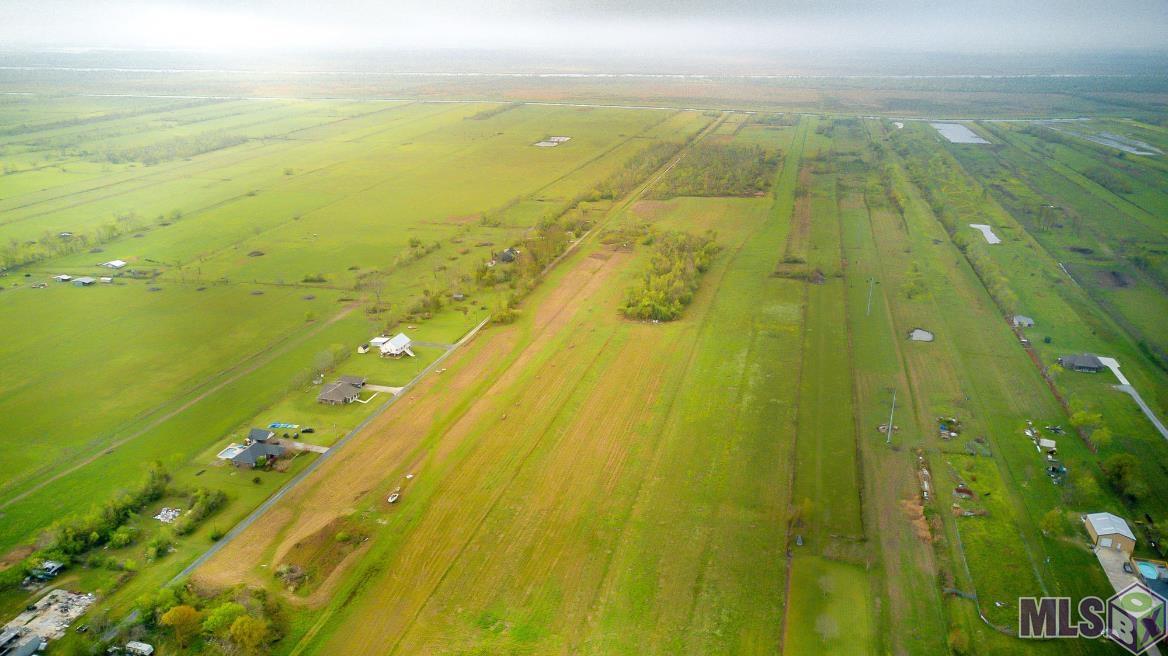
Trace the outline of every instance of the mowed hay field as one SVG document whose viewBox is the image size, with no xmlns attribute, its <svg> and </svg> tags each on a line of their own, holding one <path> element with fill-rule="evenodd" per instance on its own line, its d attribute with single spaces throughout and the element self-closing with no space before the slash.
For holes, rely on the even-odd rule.
<svg viewBox="0 0 1168 656">
<path fill-rule="evenodd" d="M 0 258 L 0 329 L 6 337 L 0 351 L 0 411 L 7 420 L 0 471 L 0 552 L 30 540 L 61 515 L 84 512 L 138 480 L 151 460 L 161 460 L 171 469 L 212 465 L 215 450 L 252 422 L 298 420 L 352 427 L 362 417 L 350 410 L 336 423 L 303 401 L 308 371 L 344 367 L 343 358 L 424 296 L 467 292 L 470 300 L 417 325 L 413 339 L 449 345 L 489 314 L 497 294 L 476 295 L 466 279 L 494 253 L 519 240 L 539 220 L 594 189 L 644 148 L 663 141 L 682 142 L 712 119 L 699 113 L 501 106 L 492 104 L 266 100 L 53 99 L 9 96 L 0 101 L 0 112 L 13 118 L 0 135 Z M 422 367 L 362 361 L 361 372 L 383 385 L 406 384 Z M 59 274 L 114 277 L 114 282 L 81 287 L 49 280 Z M 539 138 L 563 134 L 573 140 L 555 149 L 534 148 Z M 114 258 L 129 263 L 120 271 L 97 266 Z M 421 347 L 419 363 L 441 352 Z"/>
</svg>

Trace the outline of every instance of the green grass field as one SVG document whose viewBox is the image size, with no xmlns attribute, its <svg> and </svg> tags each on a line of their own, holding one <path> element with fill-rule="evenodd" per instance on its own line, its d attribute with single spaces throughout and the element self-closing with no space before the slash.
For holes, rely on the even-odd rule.
<svg viewBox="0 0 1168 656">
<path fill-rule="evenodd" d="M 1084 122 L 1073 135 L 1040 125 L 984 121 L 972 124 L 992 145 L 949 144 L 927 123 L 828 115 L 771 117 L 728 112 L 394 101 L 3 97 L 0 108 L 0 242 L 7 267 L 0 278 L 0 415 L 9 421 L 0 443 L 0 552 L 10 567 L 62 516 L 87 512 L 138 482 L 154 460 L 173 473 L 172 491 L 127 520 L 140 534 L 132 545 L 77 558 L 59 583 L 100 594 L 100 611 L 120 621 L 142 594 L 160 588 L 313 461 L 319 466 L 192 574 L 199 592 L 248 584 L 283 604 L 287 633 L 269 649 L 276 654 L 1109 653 L 1102 641 L 1029 642 L 1013 637 L 1019 596 L 1111 593 L 1076 517 L 1103 509 L 1130 518 L 1143 542 L 1145 517 L 1164 520 L 1167 445 L 1107 372 L 1091 376 L 1049 367 L 1060 356 L 1084 351 L 1113 356 L 1158 414 L 1167 416 L 1164 229 L 1168 167 L 1156 155 L 1124 155 L 1082 135 L 1119 134 L 1164 148 L 1163 128 L 1119 119 Z M 627 321 L 618 310 L 656 260 L 650 236 L 666 230 L 716 234 L 719 251 L 677 322 Z M 769 191 L 757 195 L 657 198 L 650 194 L 696 146 L 758 146 L 782 156 Z M 477 284 L 486 262 L 568 209 L 593 225 L 533 287 Z M 236 470 L 215 461 L 222 446 L 274 421 L 314 427 L 301 440 L 334 449 L 326 458 L 306 452 L 275 471 Z M 223 490 L 228 503 L 162 557 L 147 562 L 143 545 L 162 528 L 149 516 L 197 485 Z M 346 373 L 389 388 L 419 382 L 389 406 L 390 392 L 365 390 L 360 402 L 335 408 L 316 403 L 317 383 Z M 616 198 L 596 193 L 633 158 L 664 142 L 681 148 Z M 1028 422 L 1065 425 L 1058 456 L 1071 474 L 1060 486 L 1023 430 Z M 1146 491 L 1124 497 L 1110 486 L 1101 464 L 1122 452 L 1133 454 Z M 409 333 L 417 357 L 391 361 L 355 348 L 379 333 Z M 1096 446 L 1070 426 L 1071 412 L 1098 411 L 1113 437 Z M 438 365 L 433 364 L 478 323 L 509 307 L 515 322 L 490 325 Z M 273 573 L 289 563 L 306 568 L 309 583 L 292 591 Z M 1006 319 L 1017 312 L 1035 318 L 1027 349 Z M 86 288 L 50 279 L 60 273 L 114 277 Z M 31 593 L 0 591 L 0 612 L 18 612 Z M 989 245 L 969 223 L 989 223 L 1003 242 Z M 960 419 L 959 437 L 939 435 L 940 416 Z M 86 649 L 92 639 L 71 633 L 59 649 Z M 151 639 L 180 654 L 169 633 L 151 628 Z M 554 149 L 531 145 L 553 134 L 573 137 Z M 190 653 L 219 653 L 211 641 L 197 640 Z M 908 340 L 916 327 L 934 333 L 932 343 Z M 643 236 L 606 244 L 607 230 Z M 116 272 L 98 265 L 115 257 L 130 263 Z M 895 429 L 882 434 L 895 397 Z"/>
</svg>

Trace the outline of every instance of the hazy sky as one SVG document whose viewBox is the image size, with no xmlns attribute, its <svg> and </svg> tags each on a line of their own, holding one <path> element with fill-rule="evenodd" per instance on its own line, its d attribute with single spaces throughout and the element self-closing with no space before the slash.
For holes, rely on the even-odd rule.
<svg viewBox="0 0 1168 656">
<path fill-rule="evenodd" d="M 380 0 L 0 0 L 0 46 L 127 47 L 218 50 L 361 47 L 442 48 L 613 48 L 657 51 L 770 49 L 881 49 L 1009 52 L 1122 49 L 1165 49 L 1168 45 L 1168 0 L 958 0 Z"/>
</svg>

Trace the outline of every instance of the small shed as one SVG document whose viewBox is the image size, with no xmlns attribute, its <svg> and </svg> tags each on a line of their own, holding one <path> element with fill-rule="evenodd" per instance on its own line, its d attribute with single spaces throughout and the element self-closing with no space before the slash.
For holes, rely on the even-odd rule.
<svg viewBox="0 0 1168 656">
<path fill-rule="evenodd" d="M 119 259 L 115 259 L 101 264 L 100 266 L 113 269 L 119 269 L 123 268 L 127 266 L 127 262 Z"/>
<path fill-rule="evenodd" d="M 67 274 L 60 274 L 53 276 L 53 279 L 62 282 L 67 282 L 72 280 L 72 276 Z"/>
<path fill-rule="evenodd" d="M 1035 322 L 1032 318 L 1019 314 L 1015 314 L 1012 319 L 1013 326 L 1017 328 L 1029 328 L 1035 326 Z"/>
<path fill-rule="evenodd" d="M 1088 532 L 1096 548 L 1112 549 L 1123 552 L 1130 557 L 1134 550 L 1136 539 L 1134 534 L 1124 519 L 1107 512 L 1087 514 L 1084 519 Z"/>
<path fill-rule="evenodd" d="M 1057 362 L 1064 368 L 1072 371 L 1088 373 L 1096 373 L 1103 370 L 1105 367 L 1098 357 L 1092 354 L 1082 354 L 1078 355 L 1071 355 L 1059 357 Z"/>
<path fill-rule="evenodd" d="M 96 278 L 85 276 L 73 279 L 72 282 L 74 285 L 79 287 L 92 285 L 97 282 Z"/>
<path fill-rule="evenodd" d="M 382 357 L 400 358 L 404 355 L 415 356 L 411 349 L 412 341 L 408 336 L 403 333 L 399 333 L 378 347 Z"/>
</svg>

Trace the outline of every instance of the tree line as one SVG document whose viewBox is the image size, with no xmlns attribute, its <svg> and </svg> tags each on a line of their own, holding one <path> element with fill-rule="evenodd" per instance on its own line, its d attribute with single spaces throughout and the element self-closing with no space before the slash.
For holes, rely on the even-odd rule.
<svg viewBox="0 0 1168 656">
<path fill-rule="evenodd" d="M 138 531 L 129 521 L 147 505 L 162 498 L 170 491 L 171 476 L 161 464 L 154 462 L 141 483 L 109 499 L 88 513 L 69 516 L 55 522 L 38 540 L 38 548 L 19 564 L 0 571 L 0 590 L 15 588 L 46 561 L 53 560 L 67 564 L 81 560 L 95 566 L 106 566 L 111 569 L 132 571 L 138 568 L 134 561 L 118 562 L 111 557 L 87 555 L 100 547 L 119 549 L 130 545 L 138 538 Z M 169 529 L 163 529 L 146 544 L 146 560 L 153 560 L 166 554 L 173 543 L 173 535 L 185 535 L 194 531 L 202 521 L 226 505 L 227 497 L 224 492 L 201 487 L 187 493 L 190 508 L 177 519 Z"/>
<path fill-rule="evenodd" d="M 505 284 L 513 290 L 506 301 L 492 311 L 492 322 L 509 323 L 517 317 L 519 304 L 536 285 L 546 267 L 567 249 L 569 245 L 592 227 L 593 221 L 589 216 L 594 203 L 621 198 L 631 192 L 649 176 L 659 169 L 685 145 L 677 142 L 657 142 L 631 157 L 618 169 L 587 192 L 578 195 L 557 209 L 547 214 L 520 243 L 515 244 L 519 254 L 511 264 L 496 260 L 495 254 L 479 266 L 475 273 L 475 280 L 480 287 L 494 287 Z M 507 202 L 506 208 L 517 206 L 518 199 Z M 492 213 L 493 220 L 502 220 L 498 213 Z"/>
<path fill-rule="evenodd" d="M 114 150 L 107 150 L 94 155 L 99 159 L 103 159 L 115 164 L 138 162 L 148 165 L 152 165 L 177 159 L 182 159 L 242 144 L 248 141 L 247 136 L 216 131 L 187 136 L 175 137 L 171 139 L 143 145 Z"/>
</svg>

